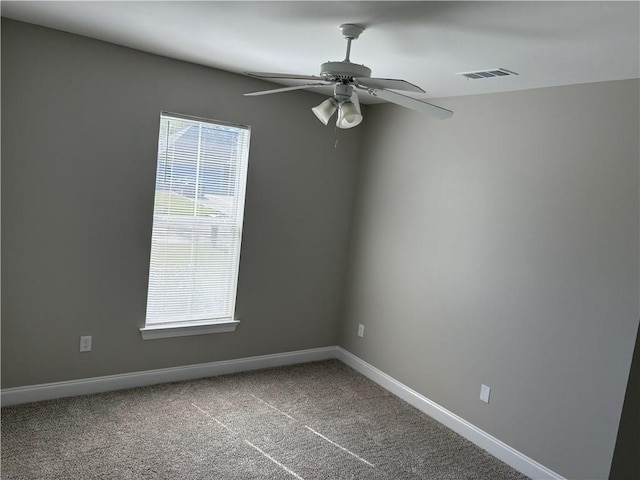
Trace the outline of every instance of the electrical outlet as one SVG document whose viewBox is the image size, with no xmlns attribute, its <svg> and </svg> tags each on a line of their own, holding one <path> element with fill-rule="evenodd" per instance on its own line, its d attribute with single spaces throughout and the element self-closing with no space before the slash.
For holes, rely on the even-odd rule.
<svg viewBox="0 0 640 480">
<path fill-rule="evenodd" d="M 92 336 L 81 336 L 80 339 L 80 352 L 86 352 L 91 351 L 92 347 Z"/>
<path fill-rule="evenodd" d="M 491 388 L 483 384 L 481 386 L 480 397 L 479 397 L 483 402 L 488 403 L 489 403 L 490 392 Z"/>
<path fill-rule="evenodd" d="M 364 326 L 363 324 L 359 324 L 358 327 L 358 333 L 357 333 L 359 337 L 364 337 Z"/>
</svg>

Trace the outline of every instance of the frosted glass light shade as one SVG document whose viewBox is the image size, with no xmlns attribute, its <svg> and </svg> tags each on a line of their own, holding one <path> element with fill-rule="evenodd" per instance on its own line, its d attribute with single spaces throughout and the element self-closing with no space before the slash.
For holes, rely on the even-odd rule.
<svg viewBox="0 0 640 480">
<path fill-rule="evenodd" d="M 345 101 L 340 107 L 338 116 L 337 123 L 338 128 L 346 129 L 355 127 L 361 123 L 363 119 L 358 105 L 355 104 L 350 101 Z"/>
<path fill-rule="evenodd" d="M 338 104 L 334 98 L 329 98 L 320 104 L 312 109 L 313 112 L 320 121 L 325 125 L 327 125 L 330 118 L 335 113 L 338 108 Z"/>
</svg>

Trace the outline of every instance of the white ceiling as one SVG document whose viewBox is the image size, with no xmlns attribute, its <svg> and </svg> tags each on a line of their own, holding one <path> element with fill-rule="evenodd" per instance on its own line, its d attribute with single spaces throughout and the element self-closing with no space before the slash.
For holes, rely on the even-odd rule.
<svg viewBox="0 0 640 480">
<path fill-rule="evenodd" d="M 344 59 L 346 43 L 337 28 L 343 23 L 355 23 L 365 26 L 365 32 L 352 45 L 351 61 L 364 64 L 373 69 L 372 76 L 404 79 L 425 89 L 428 93 L 417 98 L 431 98 L 486 93 L 640 77 L 640 3 L 608 1 L 598 2 L 484 2 L 480 1 L 460 2 L 331 1 L 313 2 L 232 1 L 114 2 L 2 1 L 2 16 L 95 38 L 145 51 L 239 73 L 254 71 L 317 75 L 322 62 Z M 468 80 L 455 73 L 498 67 L 518 72 L 518 76 L 477 80 Z"/>
</svg>

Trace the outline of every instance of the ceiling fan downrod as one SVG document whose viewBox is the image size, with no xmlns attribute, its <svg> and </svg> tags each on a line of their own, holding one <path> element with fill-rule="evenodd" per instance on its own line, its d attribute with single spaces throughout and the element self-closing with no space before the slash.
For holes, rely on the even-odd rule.
<svg viewBox="0 0 640 480">
<path fill-rule="evenodd" d="M 354 77 L 364 77 L 369 78 L 371 75 L 371 69 L 364 65 L 353 64 L 350 60 L 351 42 L 359 37 L 364 30 L 361 26 L 353 24 L 344 24 L 340 26 L 340 30 L 347 41 L 346 59 L 340 62 L 336 61 L 329 61 L 321 65 L 321 76 L 345 83 L 350 83 Z"/>
<path fill-rule="evenodd" d="M 342 24 L 339 28 L 341 32 L 346 39 L 352 39 L 350 40 L 358 39 L 360 35 L 364 31 L 364 27 L 354 24 L 350 24 Z"/>
<path fill-rule="evenodd" d="M 349 38 L 347 40 L 347 48 L 345 57 L 344 62 L 350 62 L 350 58 L 351 44 L 352 40 L 353 39 Z"/>
<path fill-rule="evenodd" d="M 350 62 L 350 58 L 351 44 L 352 40 L 359 38 L 360 34 L 364 31 L 364 28 L 358 25 L 352 24 L 343 24 L 340 26 L 340 30 L 344 37 L 347 41 L 347 48 L 345 57 L 344 62 Z"/>
</svg>

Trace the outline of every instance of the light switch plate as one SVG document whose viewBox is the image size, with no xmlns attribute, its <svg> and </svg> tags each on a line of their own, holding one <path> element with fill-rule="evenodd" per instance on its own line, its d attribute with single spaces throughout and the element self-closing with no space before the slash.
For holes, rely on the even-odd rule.
<svg viewBox="0 0 640 480">
<path fill-rule="evenodd" d="M 480 400 L 484 401 L 485 403 L 489 403 L 490 392 L 491 388 L 483 384 L 481 386 L 480 396 Z"/>
</svg>

